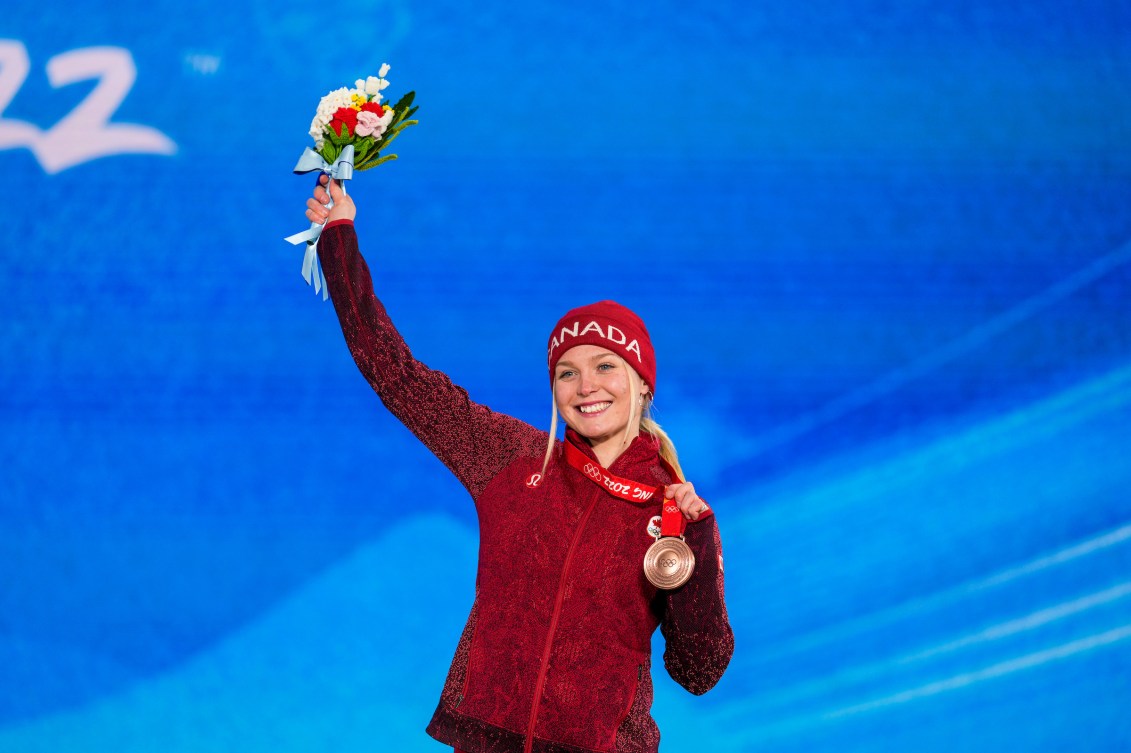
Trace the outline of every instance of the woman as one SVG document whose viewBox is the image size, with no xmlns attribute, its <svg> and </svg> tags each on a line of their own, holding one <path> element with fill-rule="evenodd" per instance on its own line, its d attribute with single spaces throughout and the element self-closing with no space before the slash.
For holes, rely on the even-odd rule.
<svg viewBox="0 0 1131 753">
<path fill-rule="evenodd" d="M 724 602 L 721 547 L 714 516 L 689 483 L 681 482 L 673 446 L 646 414 L 656 383 L 655 357 L 643 321 L 621 305 L 606 301 L 570 311 L 550 336 L 548 358 L 555 413 L 549 434 L 473 402 L 444 375 L 416 361 L 378 301 L 352 225 L 356 210 L 351 199 L 324 176 L 308 203 L 306 218 L 325 225 L 319 244 L 322 267 L 348 346 L 359 368 L 386 406 L 459 478 L 475 501 L 481 535 L 475 600 L 428 733 L 466 753 L 582 753 L 655 753 L 660 735 L 651 715 L 650 637 L 659 625 L 666 641 L 664 664 L 674 679 L 696 695 L 706 692 L 720 679 L 734 648 Z M 676 503 L 669 518 L 686 520 L 685 538 L 698 563 L 688 583 L 672 590 L 660 590 L 646 580 L 641 563 L 654 540 L 662 499 Z M 554 440 L 558 415 L 568 424 L 565 441 Z"/>
</svg>

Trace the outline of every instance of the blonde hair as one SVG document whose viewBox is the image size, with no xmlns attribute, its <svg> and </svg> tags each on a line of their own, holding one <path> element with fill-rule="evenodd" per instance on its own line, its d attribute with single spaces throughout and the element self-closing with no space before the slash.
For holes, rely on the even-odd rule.
<svg viewBox="0 0 1131 753">
<path fill-rule="evenodd" d="M 668 462 L 676 474 L 677 478 L 673 479 L 671 483 L 683 483 L 686 479 L 678 458 L 677 452 L 673 442 L 659 424 L 652 419 L 649 414 L 641 418 L 641 431 L 656 437 L 660 443 L 659 455 Z"/>
<path fill-rule="evenodd" d="M 647 393 L 642 392 L 643 382 L 638 373 L 620 355 L 612 354 L 628 372 L 631 394 L 640 395 L 646 401 L 639 423 L 639 432 L 648 434 L 658 438 L 660 445 L 659 455 L 672 467 L 678 477 L 673 483 L 685 481 L 684 475 L 678 459 L 678 454 L 672 440 L 651 415 L 651 408 L 654 399 L 650 387 Z M 555 445 L 559 415 L 555 398 L 551 393 L 552 414 L 547 445 L 541 472 L 544 477 Z M 622 443 L 622 450 L 630 444 L 632 437 L 631 432 L 637 416 L 638 400 L 631 400 L 629 417 Z"/>
</svg>

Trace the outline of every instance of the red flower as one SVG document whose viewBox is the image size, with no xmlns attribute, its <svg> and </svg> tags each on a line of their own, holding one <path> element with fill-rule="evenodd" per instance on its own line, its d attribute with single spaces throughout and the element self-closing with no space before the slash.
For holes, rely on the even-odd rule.
<svg viewBox="0 0 1131 753">
<path fill-rule="evenodd" d="M 348 135 L 352 136 L 357 124 L 357 111 L 348 107 L 338 108 L 334 115 L 329 127 L 339 136 Z M 343 135 L 343 127 L 347 131 Z"/>
<path fill-rule="evenodd" d="M 381 104 L 374 102 L 367 102 L 361 105 L 361 111 L 367 111 L 372 112 L 379 116 L 379 117 L 384 115 L 385 109 Z"/>
</svg>

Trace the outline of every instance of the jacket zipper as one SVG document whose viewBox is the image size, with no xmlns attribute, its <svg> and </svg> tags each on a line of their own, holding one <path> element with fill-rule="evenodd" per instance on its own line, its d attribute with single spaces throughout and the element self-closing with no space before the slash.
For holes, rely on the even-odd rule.
<svg viewBox="0 0 1131 753">
<path fill-rule="evenodd" d="M 577 526 L 563 565 L 554 607 L 552 614 L 540 669 L 536 682 L 529 724 L 523 753 L 531 753 L 532 749 L 535 729 L 541 698 L 548 669 L 548 664 L 564 598 L 564 592 L 574 552 L 589 518 L 602 493 L 599 488 L 595 492 L 589 505 Z"/>
</svg>

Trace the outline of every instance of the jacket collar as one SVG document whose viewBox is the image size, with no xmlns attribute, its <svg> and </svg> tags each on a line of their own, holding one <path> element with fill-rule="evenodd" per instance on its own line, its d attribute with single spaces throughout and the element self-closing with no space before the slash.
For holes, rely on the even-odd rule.
<svg viewBox="0 0 1131 753">
<path fill-rule="evenodd" d="M 656 471 L 660 469 L 659 460 L 660 443 L 657 437 L 641 432 L 612 464 L 607 470 L 642 482 L 657 482 Z M 596 456 L 588 442 L 571 428 L 566 428 L 566 440 L 582 451 L 586 456 L 596 461 Z M 662 478 L 666 478 L 667 474 L 661 470 Z"/>
</svg>

